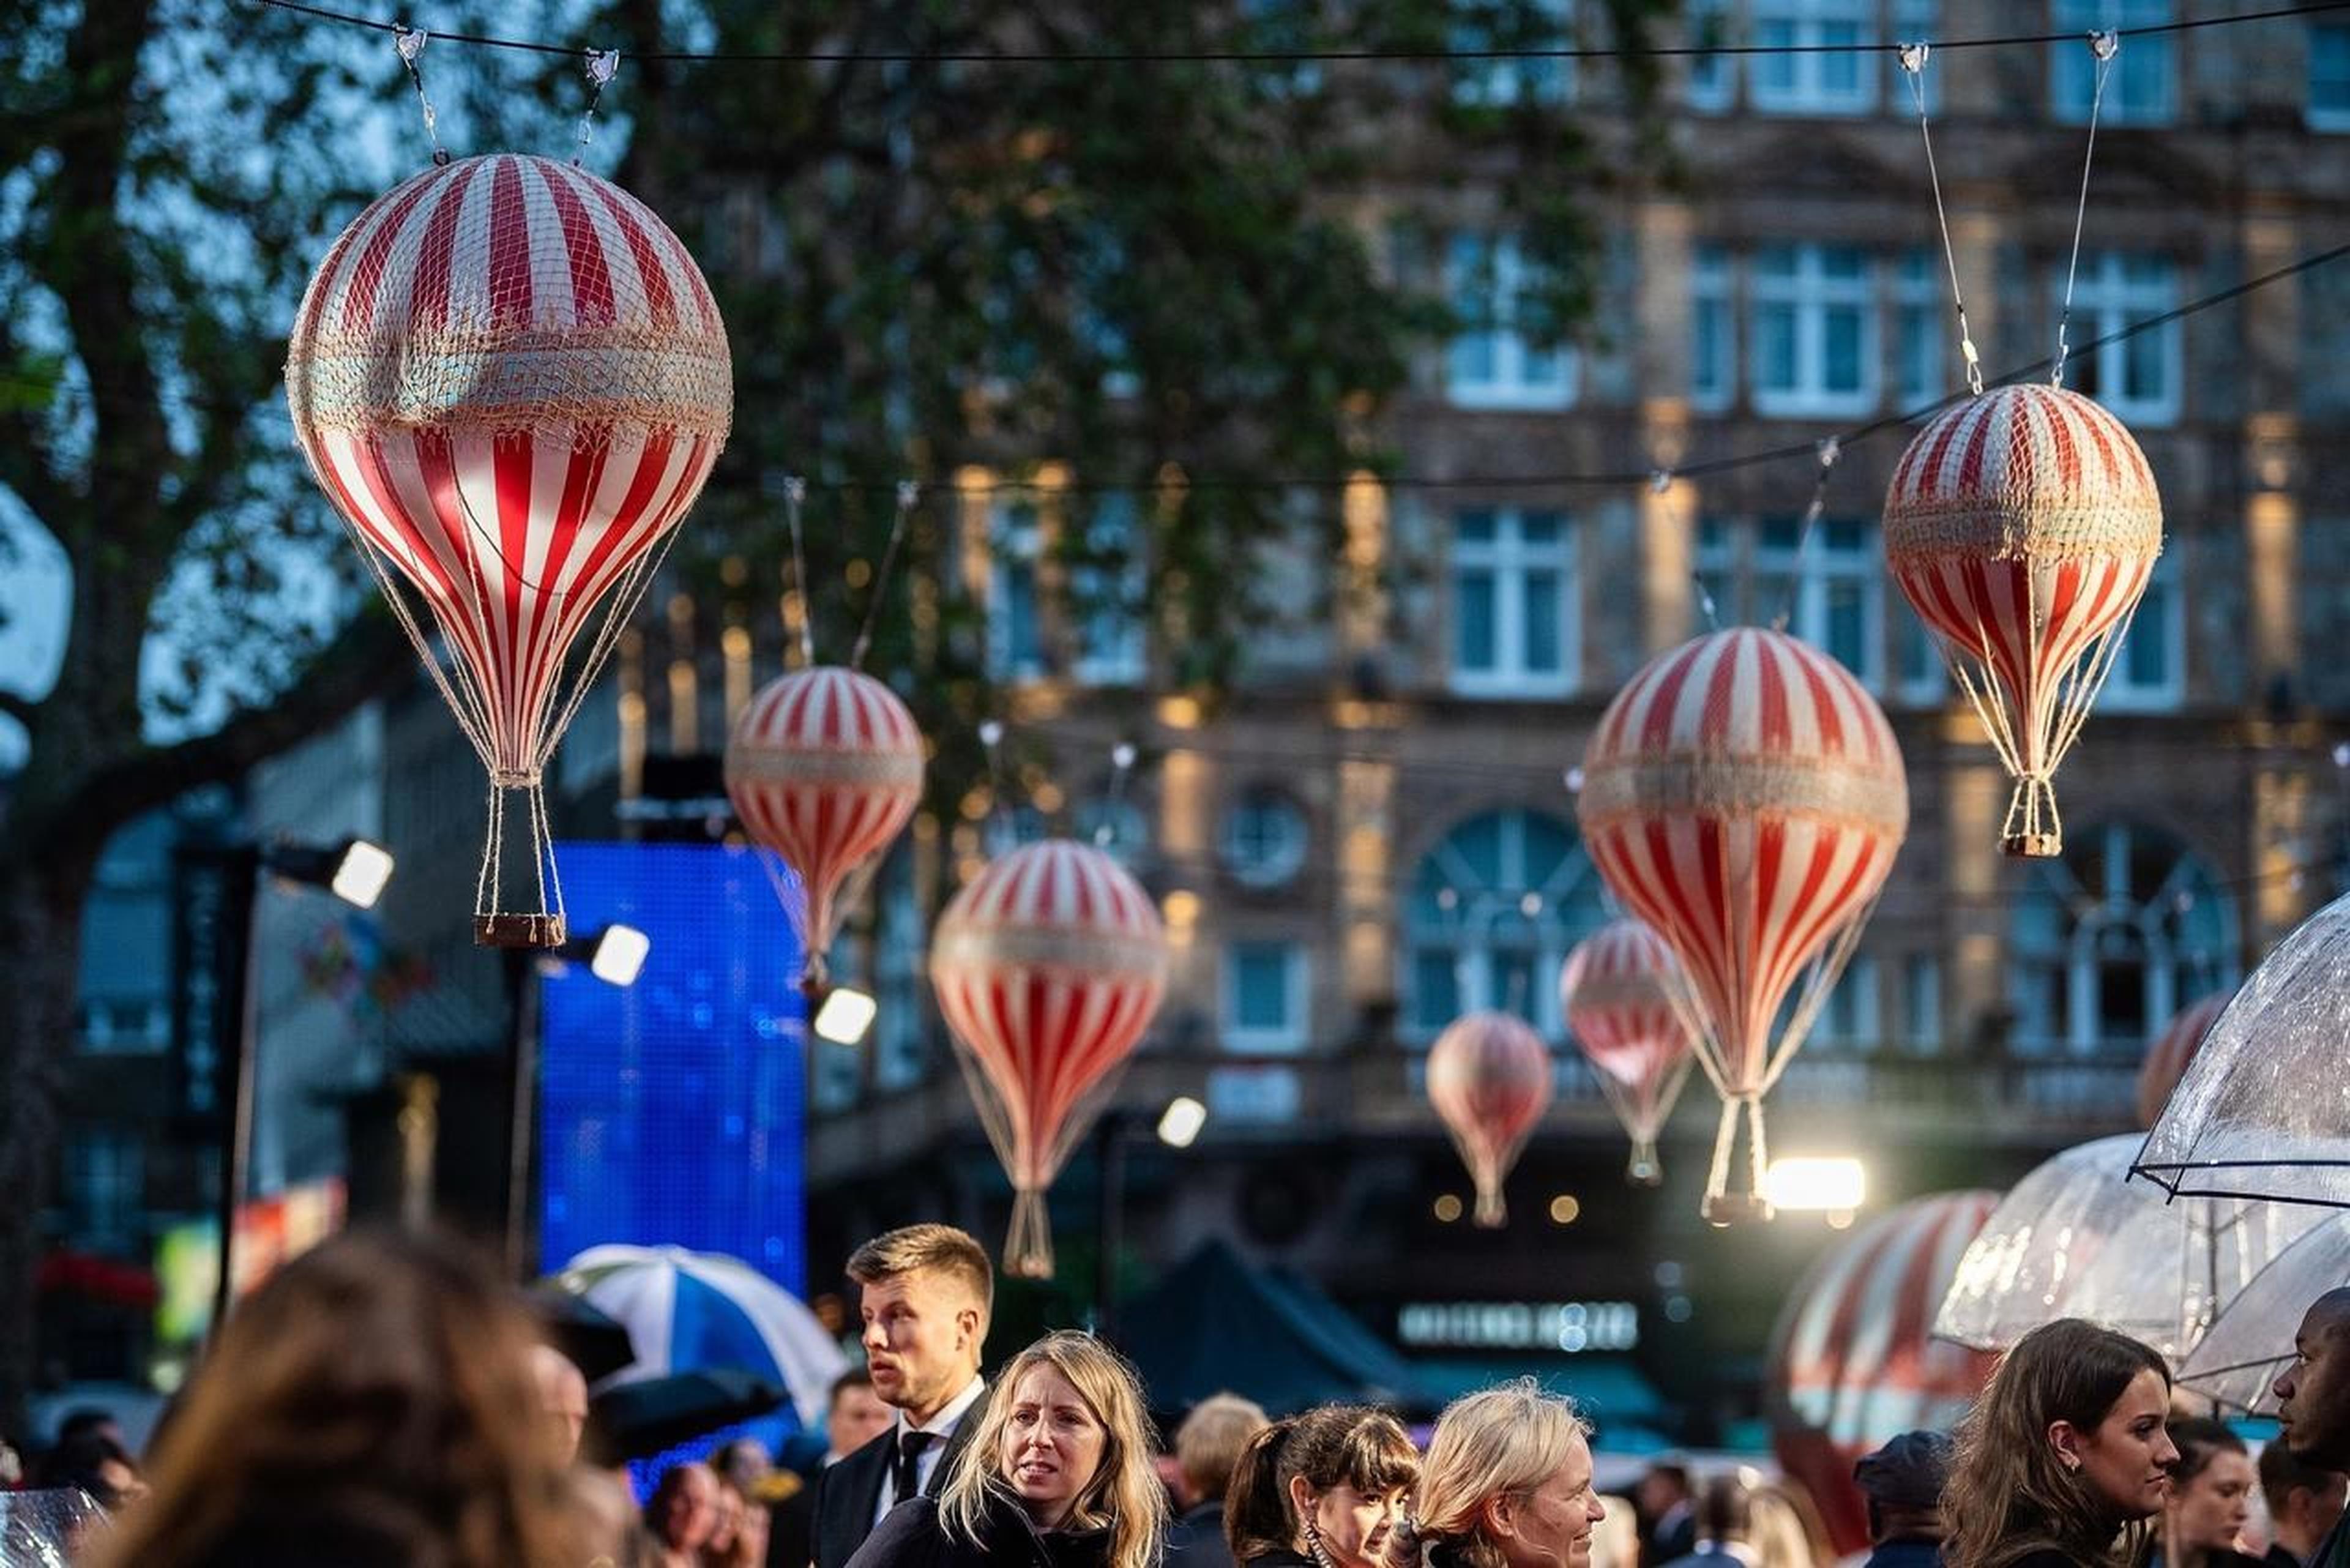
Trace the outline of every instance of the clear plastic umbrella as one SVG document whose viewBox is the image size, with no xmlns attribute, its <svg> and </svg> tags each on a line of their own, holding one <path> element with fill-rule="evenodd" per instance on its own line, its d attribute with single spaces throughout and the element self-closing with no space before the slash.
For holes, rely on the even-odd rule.
<svg viewBox="0 0 2350 1568">
<path fill-rule="evenodd" d="M 80 1558 L 82 1548 L 106 1525 L 106 1516 L 88 1494 L 76 1488 L 14 1492 L 0 1490 L 0 1564 L 9 1568 L 63 1568 Z"/>
<path fill-rule="evenodd" d="M 1963 1256 L 1934 1324 L 1936 1336 L 1983 1350 L 2003 1349 L 2034 1327 L 2062 1316 L 2085 1318 L 2128 1333 L 2175 1361 L 2195 1346 L 2219 1312 L 2269 1261 L 2318 1220 L 2316 1211 L 2228 1199 L 2172 1200 L 2150 1183 L 2127 1179 L 2137 1137 L 2125 1134 L 2086 1143 L 2060 1153 L 2029 1173 L 2002 1201 Z"/>
<path fill-rule="evenodd" d="M 2350 1075 L 2340 1071 L 2344 1040 L 2350 1035 L 2350 897 L 2320 909 L 2282 942 L 2254 972 L 2212 1027 L 2137 1158 L 2134 1169 L 2171 1192 L 2350 1208 Z"/>
<path fill-rule="evenodd" d="M 2225 1407 L 2254 1415 L 2274 1415 L 2272 1384 L 2293 1357 L 2294 1337 L 2307 1307 L 2323 1293 L 2350 1283 L 2350 1215 L 2328 1216 L 2275 1258 L 2222 1311 L 2179 1369 L 2178 1382 Z"/>
</svg>

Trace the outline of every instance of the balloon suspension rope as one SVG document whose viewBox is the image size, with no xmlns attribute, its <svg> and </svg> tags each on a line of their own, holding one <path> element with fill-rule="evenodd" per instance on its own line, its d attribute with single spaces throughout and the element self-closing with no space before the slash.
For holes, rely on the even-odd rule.
<svg viewBox="0 0 2350 1568">
<path fill-rule="evenodd" d="M 419 102 L 423 125 L 432 145 L 432 158 L 435 167 L 447 167 L 452 157 L 440 141 L 437 131 L 437 113 L 426 92 L 418 61 L 431 36 L 427 31 L 395 23 L 393 29 L 395 48 L 412 84 Z"/>
<path fill-rule="evenodd" d="M 1004 1257 L 1004 1272 L 1013 1277 L 1040 1280 L 1051 1279 L 1055 1272 L 1048 1213 L 1044 1193 L 1024 1187 L 1015 1194 Z"/>
<path fill-rule="evenodd" d="M 1107 851 L 1115 842 L 1118 810 L 1123 801 L 1126 786 L 1138 754 L 1135 744 L 1121 741 L 1112 748 L 1113 774 L 1107 794 L 1107 803 L 1100 821 L 1096 824 L 1092 836 L 1093 847 Z"/>
<path fill-rule="evenodd" d="M 812 667 L 816 661 L 813 630 L 813 607 L 805 559 L 803 534 L 803 511 L 806 491 L 806 480 L 795 474 L 783 481 L 792 573 L 791 585 L 797 625 L 797 640 L 802 669 Z"/>
<path fill-rule="evenodd" d="M 1685 521 L 1673 499 L 1675 478 L 1670 469 L 1660 467 L 1651 472 L 1649 482 L 1651 493 L 1662 502 L 1673 535 L 1678 537 L 1687 536 Z M 1692 569 L 1690 575 L 1692 588 L 1709 631 L 1720 630 L 1720 624 L 1716 603 L 1700 571 Z"/>
<path fill-rule="evenodd" d="M 920 498 L 920 488 L 913 481 L 902 481 L 896 486 L 896 511 L 881 563 L 875 576 L 873 590 L 849 662 L 851 670 L 860 670 L 869 649 L 881 604 L 885 598 L 910 517 Z"/>
<path fill-rule="evenodd" d="M 2086 42 L 2094 58 L 2094 86 L 2086 132 L 2086 140 L 2074 234 L 2064 299 L 2057 326 L 2057 339 L 2050 385 L 2062 389 L 2068 353 L 2067 328 L 2073 302 L 2099 115 L 2106 88 L 2120 45 L 2118 33 L 2111 29 L 2089 34 Z"/>
<path fill-rule="evenodd" d="M 1898 59 L 1908 81 L 1918 110 L 1921 134 L 1950 286 L 1969 391 L 1975 396 L 1982 395 L 1984 384 L 1979 352 L 1971 337 L 1959 278 L 1954 247 L 1932 145 L 1925 87 L 1925 74 L 1931 49 L 1926 42 L 1899 45 Z"/>
</svg>

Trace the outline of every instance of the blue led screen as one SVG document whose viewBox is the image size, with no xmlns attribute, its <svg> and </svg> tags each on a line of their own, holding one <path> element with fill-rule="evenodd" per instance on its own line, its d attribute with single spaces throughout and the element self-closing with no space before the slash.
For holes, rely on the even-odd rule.
<svg viewBox="0 0 2350 1568">
<path fill-rule="evenodd" d="M 804 1293 L 802 1003 L 799 944 L 769 876 L 750 852 L 716 846 L 565 842 L 556 848 L 571 931 L 582 935 L 616 921 L 643 929 L 652 945 L 638 982 L 625 989 L 604 983 L 580 963 L 542 981 L 541 1260 L 548 1272 L 596 1243 L 671 1244 L 737 1256 L 795 1293 Z"/>
</svg>

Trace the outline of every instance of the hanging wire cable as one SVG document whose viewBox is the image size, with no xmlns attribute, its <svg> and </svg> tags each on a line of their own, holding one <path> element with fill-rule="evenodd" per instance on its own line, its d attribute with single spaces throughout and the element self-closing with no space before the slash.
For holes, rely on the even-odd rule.
<svg viewBox="0 0 2350 1568">
<path fill-rule="evenodd" d="M 1898 58 L 1916 103 L 1938 223 L 1948 270 L 1959 331 L 1960 351 L 1970 394 L 1980 397 L 1985 389 L 1980 358 L 1969 327 L 1951 233 L 1932 144 L 1925 78 L 1932 47 L 1921 42 L 1901 46 Z"/>
<path fill-rule="evenodd" d="M 2080 254 L 2098 119 L 2105 93 L 2120 43 L 2117 31 L 2108 30 L 2092 35 L 2087 42 L 2094 59 L 2094 86 L 2088 119 L 2084 160 L 2064 296 L 2058 317 L 2051 383 L 2061 389 L 2068 354 L 2066 339 Z"/>
</svg>

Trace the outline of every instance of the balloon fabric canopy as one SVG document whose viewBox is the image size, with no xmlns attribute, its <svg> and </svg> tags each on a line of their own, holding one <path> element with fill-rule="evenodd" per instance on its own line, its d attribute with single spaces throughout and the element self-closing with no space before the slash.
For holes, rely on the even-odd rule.
<svg viewBox="0 0 2350 1568">
<path fill-rule="evenodd" d="M 1632 1142 L 1627 1178 L 1637 1185 L 1656 1186 L 1662 1180 L 1656 1141 L 1681 1091 L 1692 1061 L 1683 980 L 1670 948 L 1653 929 L 1637 920 L 1619 919 L 1578 943 L 1562 967 L 1559 983 L 1562 1015 Z"/>
<path fill-rule="evenodd" d="M 1742 628 L 1711 633 L 1657 658 L 1635 675 L 1605 711 L 1586 750 L 1578 813 L 1594 860 L 1617 900 L 1667 940 L 1688 981 L 1693 1049 L 1724 1103 L 1704 1200 L 1705 1217 L 1718 1222 L 1770 1216 L 1761 1181 L 1767 1157 L 1761 1102 L 1799 1047 L 1851 955 L 1907 831 L 1908 804 L 1902 756 L 1883 711 L 1850 673 L 1826 655 L 1776 631 Z M 1741 1116 L 1748 1131 L 1742 1191 L 1730 1187 Z"/>
<path fill-rule="evenodd" d="M 777 877 L 778 891 L 799 929 L 806 954 L 804 982 L 812 992 L 825 984 L 827 951 L 850 902 L 844 886 L 867 875 L 909 821 L 920 800 L 925 758 L 923 738 L 905 704 L 881 681 L 852 670 L 826 666 L 790 671 L 759 691 L 743 711 L 729 740 L 724 760 L 726 786 L 747 835 L 798 874 L 796 893 Z"/>
<path fill-rule="evenodd" d="M 2172 1194 L 2268 1199 L 2289 1203 L 2350 1207 L 2350 1076 L 2342 1073 L 2342 1042 L 2350 1033 L 2350 896 L 2320 909 L 2280 943 L 2250 976 L 2210 1029 L 2138 1153 L 2133 1168 Z"/>
<path fill-rule="evenodd" d="M 2163 540 L 2159 495 L 2144 454 L 2121 423 L 2092 400 L 2056 386 L 2027 383 L 2000 387 L 1960 402 L 1931 420 L 1913 439 L 1895 469 L 1882 519 L 1885 545 L 1893 578 L 1932 634 L 2016 784 L 2002 833 L 2009 854 L 2054 857 L 2063 846 L 2052 777 L 2085 723 L 2152 573 Z"/>
<path fill-rule="evenodd" d="M 929 970 L 939 1005 L 952 1033 L 972 1094 L 1016 1194 L 1003 1266 L 1015 1277 L 1049 1278 L 1054 1269 L 1045 1192 L 1098 1109 L 1114 1076 L 1147 1029 L 1164 993 L 1168 961 L 1165 929 L 1148 894 L 1109 854 L 1065 839 L 1025 846 L 987 865 L 949 902 L 933 933 Z"/>
<path fill-rule="evenodd" d="M 1923 1198 L 1906 1203 L 1845 1239 L 1812 1265 L 1789 1298 L 1773 1335 L 1765 1394 L 1774 1450 L 1784 1470 L 1803 1482 L 1821 1509 L 1838 1552 L 1852 1552 L 1869 1545 L 1866 1504 L 1852 1478 L 1855 1460 L 1906 1430 L 1951 1428 L 1981 1393 L 1996 1363 L 1992 1355 L 1929 1337 L 1934 1314 L 1967 1249 L 1999 1200 L 1994 1191 L 1963 1191 Z"/>
<path fill-rule="evenodd" d="M 1530 1026 L 1512 1014 L 1486 1010 L 1463 1016 L 1447 1027 L 1431 1046 L 1426 1067 L 1426 1095 L 1449 1131 L 1475 1187 L 1474 1223 L 1482 1228 L 1499 1228 L 1506 1220 L 1502 1185 L 1552 1098 L 1554 1068 L 1550 1050 Z"/>
<path fill-rule="evenodd" d="M 709 474 L 729 433 L 733 392 L 728 344 L 712 292 L 683 246 L 650 210 L 606 181 L 550 158 L 494 153 L 421 172 L 369 205 L 341 234 L 309 283 L 290 336 L 286 377 L 292 422 L 309 465 L 489 774 L 489 837 L 476 895 L 476 940 L 501 946 L 559 945 L 567 932 L 549 848 L 541 779 L 556 743 Z M 509 794 L 522 795 L 532 846 L 536 902 L 510 909 L 504 886 L 504 828 Z"/>
<path fill-rule="evenodd" d="M 2137 1106 L 2140 1127 L 2150 1129 L 2160 1117 L 2164 1106 L 2185 1074 L 2209 1032 L 2230 1001 L 2230 993 L 2222 992 L 2206 996 L 2178 1012 L 2149 1044 L 2141 1064 L 2137 1090 Z"/>
</svg>

